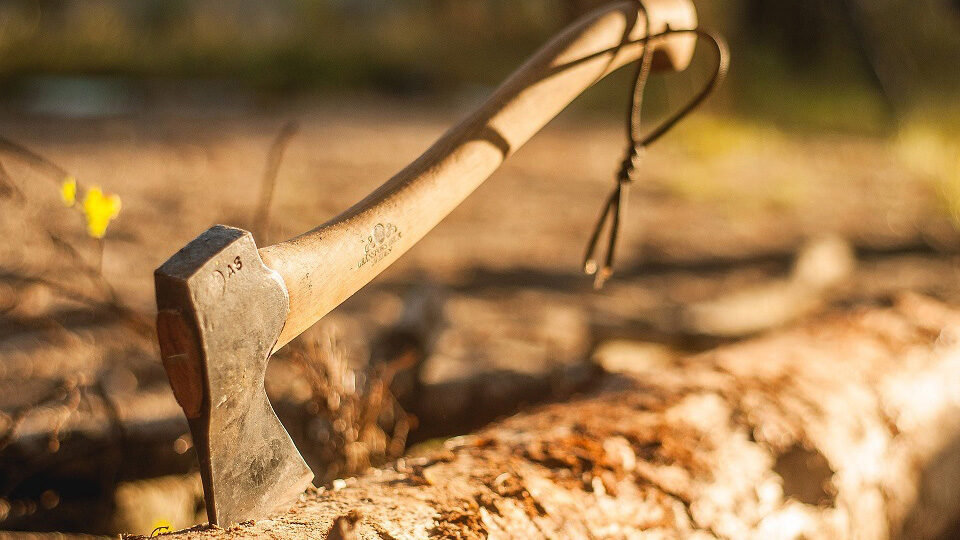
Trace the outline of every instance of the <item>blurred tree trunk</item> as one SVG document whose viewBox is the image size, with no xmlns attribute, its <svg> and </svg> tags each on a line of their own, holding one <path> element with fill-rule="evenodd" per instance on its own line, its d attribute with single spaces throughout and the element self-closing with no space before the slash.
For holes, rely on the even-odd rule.
<svg viewBox="0 0 960 540">
<path fill-rule="evenodd" d="M 560 0 L 559 3 L 562 15 L 561 16 L 564 23 L 569 23 L 595 8 L 600 4 L 594 0 Z"/>
<path fill-rule="evenodd" d="M 658 537 L 727 538 L 936 538 L 954 522 L 960 509 L 960 495 L 955 488 L 960 478 L 960 313 L 923 298 L 907 296 L 892 307 L 829 317 L 819 323 L 681 360 L 648 357 L 626 345 L 599 355 L 605 365 L 629 366 L 631 373 L 609 374 L 595 396 L 522 414 L 470 436 L 452 439 L 428 457 L 401 459 L 394 467 L 337 483 L 334 489 L 310 493 L 291 511 L 233 529 L 186 530 L 179 538 L 297 537 L 330 538 L 619 538 L 646 532 Z"/>
<path fill-rule="evenodd" d="M 790 0 L 774 2 L 767 0 L 747 0 L 744 7 L 744 30 L 774 44 L 796 65 L 807 66 L 817 62 L 823 53 L 826 39 L 825 31 L 829 17 L 827 2 L 823 0 L 806 1 L 802 0 Z"/>
</svg>

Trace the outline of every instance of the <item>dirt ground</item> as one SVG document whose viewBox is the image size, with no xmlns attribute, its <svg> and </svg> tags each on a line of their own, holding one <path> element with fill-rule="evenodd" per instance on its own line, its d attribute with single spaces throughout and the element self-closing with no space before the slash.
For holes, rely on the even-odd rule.
<svg viewBox="0 0 960 540">
<path fill-rule="evenodd" d="M 277 408 L 323 483 L 352 474 L 403 451 L 403 444 L 463 433 L 535 402 L 564 399 L 588 385 L 602 365 L 592 361 L 596 351 L 630 344 L 633 356 L 665 357 L 703 349 L 854 305 L 882 305 L 908 289 L 960 306 L 960 226 L 949 211 L 951 192 L 914 159 L 908 139 L 791 134 L 733 119 L 700 116 L 652 149 L 632 193 L 615 278 L 599 292 L 579 270 L 585 242 L 610 187 L 623 145 L 619 121 L 564 114 L 524 148 L 420 244 L 273 362 L 267 385 Z M 0 134 L 38 152 L 86 183 L 120 195 L 124 203 L 103 244 L 101 278 L 86 270 L 100 265 L 100 244 L 86 237 L 81 219 L 59 201 L 59 182 L 6 155 L 0 159 L 15 188 L 0 201 L 0 438 L 0 529 L 148 533 L 151 525 L 187 526 L 198 522 L 198 491 L 186 425 L 168 389 L 154 344 L 152 270 L 212 223 L 251 228 L 270 143 L 288 120 L 299 124 L 279 170 L 267 244 L 310 229 L 350 206 L 425 150 L 466 109 L 354 98 L 285 106 L 158 110 L 132 117 L 101 120 L 0 115 Z M 392 379 L 399 406 L 416 416 L 416 421 L 397 413 L 376 448 L 359 457 L 329 455 L 329 429 L 317 427 L 319 391 L 297 351 L 342 359 L 342 368 L 362 378 L 376 361 L 389 365 L 412 347 L 419 364 L 419 380 Z M 351 386 L 358 410 L 370 403 Z M 156 507 L 144 502 L 160 492 Z"/>
</svg>

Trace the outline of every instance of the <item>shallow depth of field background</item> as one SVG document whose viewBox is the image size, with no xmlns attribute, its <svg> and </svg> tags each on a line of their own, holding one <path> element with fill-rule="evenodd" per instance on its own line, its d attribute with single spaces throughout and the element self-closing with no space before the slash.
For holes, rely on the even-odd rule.
<svg viewBox="0 0 960 540">
<path fill-rule="evenodd" d="M 909 290 L 960 306 L 960 3 L 955 0 L 699 0 L 700 21 L 728 36 L 734 57 L 730 78 L 709 104 L 651 149 L 633 191 L 614 279 L 599 293 L 578 270 L 583 249 L 622 155 L 628 73 L 617 73 L 584 94 L 405 257 L 273 360 L 267 385 L 278 411 L 322 482 L 330 482 L 543 401 L 565 399 L 587 387 L 598 369 L 627 369 L 616 358 L 666 359 L 746 338 L 836 309 L 885 304 Z M 214 222 L 254 229 L 271 147 L 283 154 L 271 193 L 270 222 L 257 233 L 260 246 L 303 232 L 346 209 L 420 154 L 555 32 L 601 2 L 590 0 L 285 0 L 277 2 L 199 0 L 10 0 L 0 3 L 0 137 L 26 147 L 89 186 L 120 196 L 122 208 L 101 242 L 88 236 L 81 214 L 61 202 L 62 180 L 7 149 L 0 156 L 0 529 L 105 534 L 185 527 L 204 521 L 194 456 L 185 422 L 169 391 L 153 337 L 152 269 Z M 709 71 L 712 59 L 703 49 L 690 71 L 653 78 L 646 108 L 651 121 L 683 103 Z"/>
</svg>

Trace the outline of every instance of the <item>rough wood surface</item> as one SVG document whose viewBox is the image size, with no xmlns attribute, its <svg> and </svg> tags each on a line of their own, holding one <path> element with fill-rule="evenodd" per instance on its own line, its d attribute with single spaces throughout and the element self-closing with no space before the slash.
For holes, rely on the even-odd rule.
<svg viewBox="0 0 960 540">
<path fill-rule="evenodd" d="M 930 538 L 942 533 L 956 517 L 960 496 L 953 487 L 960 478 L 960 313 L 923 298 L 909 295 L 890 308 L 857 311 L 686 359 L 650 361 L 638 356 L 629 373 L 611 374 L 596 395 L 518 415 L 476 434 L 447 441 L 442 449 L 426 457 L 403 459 L 390 469 L 376 470 L 308 494 L 289 512 L 227 530 L 198 528 L 180 533 L 178 538 L 327 538 L 333 524 L 343 517 L 357 538 L 641 538 Z"/>
</svg>

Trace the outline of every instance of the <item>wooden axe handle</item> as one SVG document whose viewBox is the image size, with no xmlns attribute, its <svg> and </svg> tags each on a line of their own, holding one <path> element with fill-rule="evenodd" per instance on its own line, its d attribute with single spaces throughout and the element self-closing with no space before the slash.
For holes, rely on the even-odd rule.
<svg viewBox="0 0 960 540">
<path fill-rule="evenodd" d="M 516 71 L 479 109 L 443 136 L 419 158 L 358 203 L 330 221 L 296 238 L 258 250 L 265 264 L 280 273 L 289 292 L 290 312 L 274 351 L 289 342 L 379 274 L 432 229 L 499 167 L 501 163 L 586 89 L 611 72 L 640 57 L 648 25 L 653 36 L 667 29 L 695 29 L 697 13 L 689 0 L 644 0 L 642 10 L 635 0 L 615 3 L 592 13 L 570 26 Z M 684 69 L 692 59 L 696 36 L 682 33 L 652 39 L 650 43 L 656 49 L 654 66 L 661 69 Z"/>
</svg>

